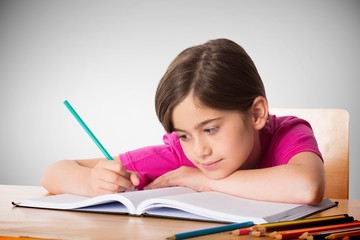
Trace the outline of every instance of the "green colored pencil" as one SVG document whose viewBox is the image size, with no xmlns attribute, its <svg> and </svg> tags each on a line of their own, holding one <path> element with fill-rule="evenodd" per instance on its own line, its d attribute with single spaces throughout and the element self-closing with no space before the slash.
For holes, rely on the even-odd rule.
<svg viewBox="0 0 360 240">
<path fill-rule="evenodd" d="M 92 132 L 81 118 L 70 104 L 66 99 L 64 102 L 64 104 L 75 118 L 82 127 L 94 142 L 102 152 L 108 160 L 114 160 L 103 146 Z"/>
<path fill-rule="evenodd" d="M 217 233 L 221 232 L 230 231 L 238 228 L 242 228 L 249 227 L 254 225 L 254 223 L 250 221 L 246 222 L 240 223 L 235 223 L 221 226 L 203 229 L 187 232 L 175 234 L 174 235 L 167 238 L 169 240 L 177 240 L 184 239 L 201 236 Z"/>
</svg>

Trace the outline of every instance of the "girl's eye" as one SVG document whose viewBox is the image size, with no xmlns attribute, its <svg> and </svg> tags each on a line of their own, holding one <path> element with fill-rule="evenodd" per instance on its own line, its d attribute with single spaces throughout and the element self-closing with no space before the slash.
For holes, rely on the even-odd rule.
<svg viewBox="0 0 360 240">
<path fill-rule="evenodd" d="M 181 141 L 185 141 L 189 140 L 189 135 L 185 134 L 181 135 L 178 136 L 178 137 Z"/>
<path fill-rule="evenodd" d="M 205 129 L 204 128 L 204 132 L 208 134 L 213 134 L 217 132 L 219 128 L 220 127 L 214 127 Z"/>
</svg>

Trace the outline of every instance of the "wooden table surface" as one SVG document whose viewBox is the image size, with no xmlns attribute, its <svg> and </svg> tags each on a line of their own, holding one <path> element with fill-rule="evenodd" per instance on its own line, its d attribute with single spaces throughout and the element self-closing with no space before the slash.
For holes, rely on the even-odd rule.
<svg viewBox="0 0 360 240">
<path fill-rule="evenodd" d="M 171 219 L 146 217 L 134 217 L 123 215 L 92 213 L 37 209 L 13 207 L 11 201 L 18 201 L 45 196 L 47 193 L 41 186 L 28 186 L 0 185 L 0 236 L 25 236 L 34 238 L 57 239 L 165 239 L 173 234 L 222 225 L 217 223 L 194 221 L 188 221 Z M 332 199 L 340 202 L 338 206 L 313 216 L 323 216 L 347 213 L 360 221 L 360 200 L 346 200 Z M 232 236 L 229 232 L 210 235 L 192 239 L 249 239 L 252 237 L 246 236 Z"/>
</svg>

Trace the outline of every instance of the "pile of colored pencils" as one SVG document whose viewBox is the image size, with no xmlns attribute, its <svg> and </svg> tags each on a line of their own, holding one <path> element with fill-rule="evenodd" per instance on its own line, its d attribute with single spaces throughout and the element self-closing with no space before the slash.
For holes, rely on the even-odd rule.
<svg viewBox="0 0 360 240">
<path fill-rule="evenodd" d="M 242 235 L 249 234 L 253 236 L 264 236 L 276 239 L 302 239 L 306 240 L 329 239 L 342 239 L 347 240 L 356 239 L 360 239 L 360 221 L 354 220 L 354 218 L 345 214 L 337 215 L 324 217 L 312 218 L 290 221 L 270 223 L 255 225 L 250 227 L 239 229 L 232 231 L 232 235 Z"/>
</svg>

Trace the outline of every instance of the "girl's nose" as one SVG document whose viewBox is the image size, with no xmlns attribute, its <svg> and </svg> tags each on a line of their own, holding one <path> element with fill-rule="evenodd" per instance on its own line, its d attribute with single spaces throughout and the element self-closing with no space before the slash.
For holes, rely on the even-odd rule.
<svg viewBox="0 0 360 240">
<path fill-rule="evenodd" d="M 206 141 L 198 139 L 200 140 L 196 141 L 195 148 L 195 153 L 197 157 L 203 159 L 212 154 L 212 149 L 208 143 Z"/>
</svg>

